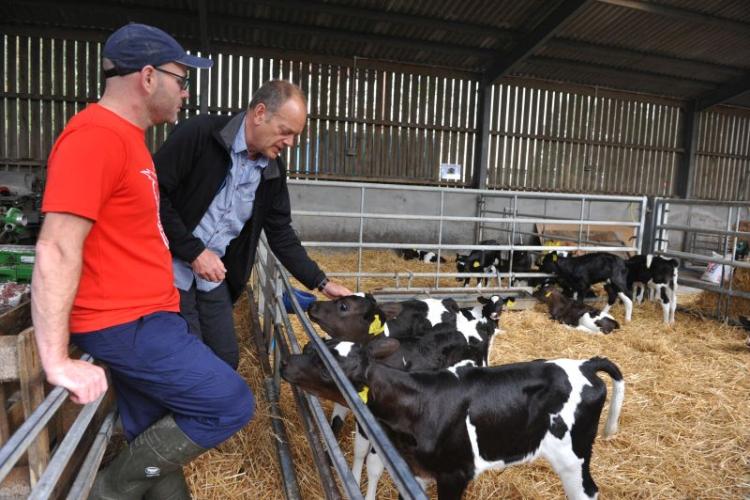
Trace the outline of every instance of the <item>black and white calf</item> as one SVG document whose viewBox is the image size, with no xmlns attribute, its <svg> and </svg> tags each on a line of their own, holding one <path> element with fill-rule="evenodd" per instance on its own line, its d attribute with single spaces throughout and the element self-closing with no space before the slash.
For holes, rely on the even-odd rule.
<svg viewBox="0 0 750 500">
<path fill-rule="evenodd" d="M 415 249 L 398 249 L 397 252 L 404 260 L 418 260 L 422 262 L 429 263 L 436 263 L 438 259 L 437 254 L 433 252 Z M 440 261 L 442 264 L 447 262 L 445 258 L 441 256 Z"/>
<path fill-rule="evenodd" d="M 499 327 L 499 320 L 504 306 L 510 306 L 514 301 L 510 298 L 505 298 L 494 294 L 489 299 L 481 296 L 477 298 L 479 305 L 473 307 L 461 308 L 460 313 L 456 319 L 456 329 L 463 334 L 469 344 L 476 340 L 482 345 L 484 352 L 482 362 L 477 364 L 481 366 L 489 366 L 489 357 L 496 334 L 500 332 Z"/>
<path fill-rule="evenodd" d="M 549 313 L 551 318 L 566 325 L 591 333 L 601 333 L 608 334 L 621 326 L 609 315 L 587 304 L 575 301 L 565 296 L 552 284 L 547 284 L 534 291 L 533 296 L 548 306 Z"/>
<path fill-rule="evenodd" d="M 399 348 L 381 360 L 385 365 L 402 370 L 436 370 L 459 366 L 475 366 L 484 361 L 485 351 L 482 345 L 475 343 L 468 343 L 461 333 L 440 324 L 422 336 L 400 340 Z M 343 420 L 348 412 L 344 399 L 311 342 L 304 347 L 302 355 L 294 355 L 282 362 L 281 374 L 284 379 L 320 397 L 336 402 L 331 424 L 336 434 L 343 425 Z M 369 440 L 358 424 L 355 437 L 352 467 L 352 473 L 358 484 L 366 460 L 368 480 L 367 500 L 375 500 L 378 482 L 384 470 L 384 466 L 374 450 L 370 448 Z M 330 339 L 325 342 L 332 355 L 342 367 L 351 362 L 358 362 L 364 345 L 346 341 Z"/>
<path fill-rule="evenodd" d="M 649 254 L 633 256 L 626 263 L 628 274 L 628 287 L 632 292 L 634 298 L 638 303 L 642 302 L 645 289 L 649 288 L 649 295 L 651 299 L 658 294 L 661 301 L 663 312 L 663 320 L 665 324 L 673 324 L 677 303 L 677 286 L 679 262 L 677 260 Z"/>
<path fill-rule="evenodd" d="M 600 252 L 591 253 L 576 257 L 563 257 L 554 252 L 545 255 L 540 267 L 541 271 L 555 274 L 563 287 L 574 291 L 574 300 L 582 300 L 586 292 L 593 284 L 605 282 L 604 287 L 608 295 L 608 304 L 602 312 L 607 313 L 619 296 L 625 307 L 625 321 L 630 322 L 632 315 L 632 297 L 628 285 L 628 271 L 624 260 L 616 255 Z"/>
<path fill-rule="evenodd" d="M 445 323 L 454 327 L 459 309 L 458 304 L 452 299 L 413 299 L 405 301 L 380 303 L 370 294 L 359 293 L 330 301 L 315 301 L 308 311 L 309 318 L 321 327 L 326 334 L 336 339 L 364 343 L 368 342 L 370 336 L 385 333 L 385 335 L 399 338 L 418 335 L 432 327 L 441 323 Z"/>
<path fill-rule="evenodd" d="M 500 252 L 495 250 L 475 250 L 466 255 L 456 255 L 456 268 L 458 273 L 476 273 L 480 272 L 487 273 L 497 273 L 496 267 L 500 262 Z M 477 278 L 477 287 L 481 287 L 483 282 L 486 287 L 489 282 L 489 277 Z M 498 245 L 497 240 L 485 240 L 478 243 L 482 245 Z M 471 278 L 463 278 L 457 277 L 456 281 L 463 282 L 464 287 L 468 286 Z"/>
<path fill-rule="evenodd" d="M 596 372 L 605 372 L 614 380 L 614 391 L 604 432 L 605 438 L 615 433 L 624 396 L 624 381 L 617 366 L 605 358 L 593 358 L 586 360 L 541 360 L 487 368 L 461 367 L 453 370 L 409 372 L 392 368 L 381 362 L 399 349 L 399 341 L 382 337 L 360 350 L 358 359 L 347 357 L 341 367 L 357 390 L 365 394 L 367 407 L 379 421 L 416 476 L 424 480 L 436 480 L 439 500 L 460 499 L 469 482 L 485 470 L 530 462 L 540 456 L 546 459 L 561 478 L 567 497 L 571 499 L 595 499 L 598 490 L 589 470 L 591 457 L 599 420 L 606 397 L 606 386 Z"/>
</svg>

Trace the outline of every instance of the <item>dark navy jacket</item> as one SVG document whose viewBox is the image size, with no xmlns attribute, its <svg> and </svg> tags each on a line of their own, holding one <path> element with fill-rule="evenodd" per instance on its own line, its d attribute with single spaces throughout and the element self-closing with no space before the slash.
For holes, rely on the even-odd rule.
<svg viewBox="0 0 750 500">
<path fill-rule="evenodd" d="M 190 264 L 205 248 L 201 240 L 192 234 L 218 192 L 231 165 L 231 145 L 242 123 L 244 112 L 234 116 L 198 115 L 178 125 L 153 157 L 160 188 L 160 209 L 161 221 L 169 241 L 172 254 Z M 265 230 L 270 246 L 283 265 L 301 282 L 311 290 L 326 277 L 315 262 L 310 259 L 291 226 L 290 204 L 284 161 L 278 157 L 265 168 L 257 190 L 251 217 L 236 238 L 231 241 L 222 260 L 227 270 L 226 279 L 233 301 L 240 296 L 249 278 L 261 230 Z"/>
</svg>

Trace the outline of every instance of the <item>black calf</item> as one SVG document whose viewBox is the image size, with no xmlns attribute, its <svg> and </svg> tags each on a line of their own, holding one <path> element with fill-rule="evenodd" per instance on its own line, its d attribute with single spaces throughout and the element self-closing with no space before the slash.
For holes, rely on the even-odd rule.
<svg viewBox="0 0 750 500">
<path fill-rule="evenodd" d="M 625 322 L 631 321 L 632 312 L 632 303 L 631 296 L 627 283 L 627 268 L 623 259 L 612 254 L 599 252 L 587 254 L 577 257 L 561 257 L 555 252 L 551 252 L 544 257 L 541 267 L 542 272 L 554 273 L 563 286 L 574 291 L 574 299 L 582 300 L 586 291 L 595 283 L 603 282 L 608 295 L 608 304 L 602 312 L 606 314 L 619 296 L 625 307 Z"/>
</svg>

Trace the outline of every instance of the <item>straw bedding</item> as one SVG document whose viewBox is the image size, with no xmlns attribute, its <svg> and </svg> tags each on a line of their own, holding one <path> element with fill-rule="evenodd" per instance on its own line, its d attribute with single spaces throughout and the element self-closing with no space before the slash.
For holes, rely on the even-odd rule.
<svg viewBox="0 0 750 500">
<path fill-rule="evenodd" d="M 601 498 L 708 499 L 747 498 L 750 493 L 750 375 L 750 353 L 744 346 L 744 331 L 679 313 L 674 328 L 661 324 L 662 312 L 657 302 L 634 307 L 633 321 L 609 336 L 591 336 L 550 321 L 542 305 L 502 314 L 503 333 L 495 342 L 490 361 L 495 364 L 540 358 L 607 356 L 621 367 L 626 381 L 626 395 L 618 433 L 612 439 L 596 441 L 591 471 L 600 489 Z M 283 499 L 283 494 L 260 368 L 247 334 L 247 303 L 240 302 L 235 312 L 239 335 L 243 335 L 240 369 L 257 398 L 256 419 L 231 440 L 201 457 L 185 469 L 195 498 L 246 498 Z M 545 462 L 539 461 L 498 472 L 487 472 L 471 483 L 464 499 L 507 498 L 564 498 L 560 481 Z M 291 443 L 303 498 L 324 498 L 288 384 L 283 383 L 280 401 Z M 364 270 L 375 271 L 406 269 L 429 272 L 436 265 L 403 261 L 391 252 L 365 252 Z M 328 253 L 312 252 L 315 259 L 328 271 L 356 270 L 356 253 Z M 394 499 L 398 496 L 386 474 L 381 481 L 378 498 Z M 351 461 L 353 423 L 347 423 L 341 447 Z M 364 291 L 393 285 L 393 280 L 369 280 L 360 286 Z M 292 319 L 299 340 L 307 342 L 296 318 Z M 612 308 L 616 319 L 623 321 L 622 305 Z M 455 269 L 449 261 L 447 271 Z M 435 281 L 426 279 L 426 287 Z M 434 486 L 429 494 L 435 498 Z"/>
<path fill-rule="evenodd" d="M 714 292 L 704 291 L 701 295 L 701 299 L 694 302 L 690 309 L 698 313 L 712 316 L 716 314 L 720 299 L 721 301 L 721 311 L 726 310 L 729 317 L 736 319 L 737 315 L 750 315 L 750 299 L 738 297 L 732 297 L 727 309 L 726 298 L 721 299 L 720 295 Z M 750 292 L 750 269 L 738 268 L 733 274 L 731 286 L 733 290 L 737 290 Z"/>
</svg>

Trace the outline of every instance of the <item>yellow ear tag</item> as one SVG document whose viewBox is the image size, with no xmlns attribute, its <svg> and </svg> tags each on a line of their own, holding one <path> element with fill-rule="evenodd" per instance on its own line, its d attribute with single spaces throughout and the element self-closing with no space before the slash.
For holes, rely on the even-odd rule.
<svg viewBox="0 0 750 500">
<path fill-rule="evenodd" d="M 381 322 L 379 314 L 375 314 L 372 322 L 369 327 L 368 334 L 373 335 L 379 335 L 383 333 L 385 328 L 382 322 Z"/>
<path fill-rule="evenodd" d="M 516 301 L 510 300 L 506 302 L 506 307 L 508 308 L 512 308 L 514 306 L 515 302 Z"/>
<path fill-rule="evenodd" d="M 363 403 L 367 404 L 368 400 L 369 387 L 368 386 L 364 386 L 364 387 L 358 394 Z"/>
<path fill-rule="evenodd" d="M 556 262 L 558 260 L 558 256 L 557 254 L 553 254 L 552 259 L 553 262 Z"/>
<path fill-rule="evenodd" d="M 473 266 L 473 268 L 477 268 L 481 266 L 480 265 L 479 261 L 474 261 Z"/>
<path fill-rule="evenodd" d="M 549 291 L 545 293 L 545 297 L 550 297 L 552 295 L 552 291 Z"/>
</svg>

